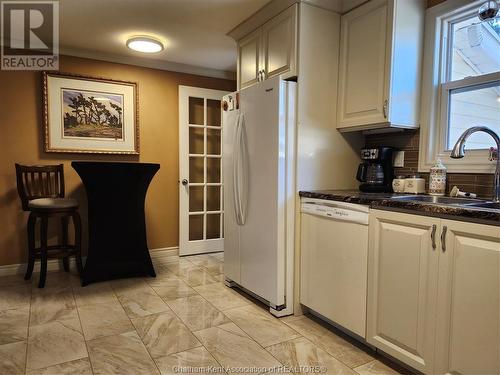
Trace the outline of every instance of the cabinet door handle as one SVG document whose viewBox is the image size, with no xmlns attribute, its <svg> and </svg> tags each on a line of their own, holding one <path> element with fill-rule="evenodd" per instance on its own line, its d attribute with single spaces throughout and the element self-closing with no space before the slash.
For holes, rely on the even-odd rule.
<svg viewBox="0 0 500 375">
<path fill-rule="evenodd" d="M 446 238 L 447 226 L 443 226 L 443 229 L 441 235 L 441 243 L 442 251 L 445 252 L 446 250 Z"/>
<path fill-rule="evenodd" d="M 387 118 L 388 103 L 388 99 L 387 98 L 384 102 L 383 107 L 383 112 L 384 118 L 388 119 Z"/>
<path fill-rule="evenodd" d="M 431 235 L 432 245 L 433 250 L 437 249 L 436 248 L 436 242 L 435 238 L 436 232 L 437 227 L 436 224 L 433 224 L 432 227 Z"/>
</svg>

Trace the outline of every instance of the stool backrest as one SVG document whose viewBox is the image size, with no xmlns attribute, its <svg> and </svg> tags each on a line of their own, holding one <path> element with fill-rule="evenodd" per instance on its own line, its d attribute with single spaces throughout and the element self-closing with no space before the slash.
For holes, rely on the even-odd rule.
<svg viewBox="0 0 500 375">
<path fill-rule="evenodd" d="M 16 170 L 17 188 L 22 204 L 23 210 L 28 211 L 28 204 L 30 200 L 41 198 L 63 198 L 65 194 L 63 164 L 56 165 L 34 166 L 28 166 L 22 165 L 15 163 Z"/>
</svg>

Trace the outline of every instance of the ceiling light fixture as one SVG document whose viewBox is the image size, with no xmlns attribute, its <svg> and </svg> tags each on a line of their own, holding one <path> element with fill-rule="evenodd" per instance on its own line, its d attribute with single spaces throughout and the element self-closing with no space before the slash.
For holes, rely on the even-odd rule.
<svg viewBox="0 0 500 375">
<path fill-rule="evenodd" d="M 159 41 L 150 37 L 142 36 L 140 37 L 135 37 L 128 39 L 126 43 L 127 47 L 135 51 L 146 53 L 156 53 L 162 51 L 164 48 L 163 44 Z"/>
</svg>

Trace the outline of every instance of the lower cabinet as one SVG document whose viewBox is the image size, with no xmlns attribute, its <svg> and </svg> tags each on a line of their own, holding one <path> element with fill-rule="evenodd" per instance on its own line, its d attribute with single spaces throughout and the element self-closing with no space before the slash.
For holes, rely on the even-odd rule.
<svg viewBox="0 0 500 375">
<path fill-rule="evenodd" d="M 436 238 L 439 228 L 439 220 L 428 217 L 372 210 L 370 214 L 369 235 L 367 327 L 367 341 L 388 354 L 424 373 L 432 373 L 434 354 L 434 333 L 437 291 L 438 257 L 439 253 L 432 245 L 432 238 Z"/>
<path fill-rule="evenodd" d="M 500 373 L 500 227 L 467 223 L 409 214 L 372 210 L 370 214 L 368 274 L 367 341 L 393 357 L 426 374 L 472 374 L 491 375 Z"/>
<path fill-rule="evenodd" d="M 500 227 L 482 225 L 446 220 L 441 220 L 441 225 L 445 234 L 441 243 L 439 262 L 439 276 L 437 314 L 437 328 L 435 374 L 478 374 L 487 375 L 500 374 Z"/>
</svg>

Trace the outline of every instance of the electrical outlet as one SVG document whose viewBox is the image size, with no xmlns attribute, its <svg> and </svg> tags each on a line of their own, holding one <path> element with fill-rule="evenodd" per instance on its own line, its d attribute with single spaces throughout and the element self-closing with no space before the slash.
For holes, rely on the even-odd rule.
<svg viewBox="0 0 500 375">
<path fill-rule="evenodd" d="M 394 157 L 393 166 L 396 167 L 404 167 L 404 151 L 397 151 L 394 153 Z"/>
</svg>

